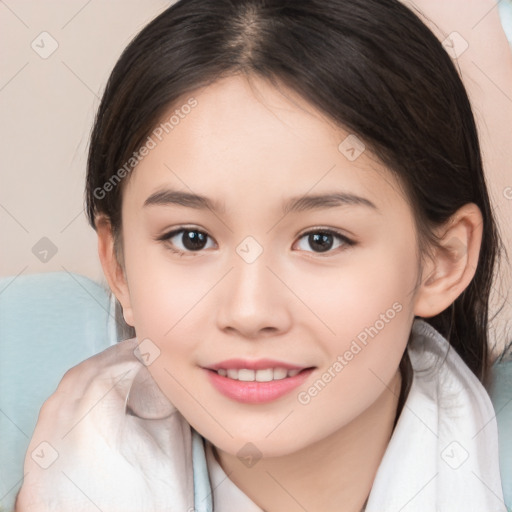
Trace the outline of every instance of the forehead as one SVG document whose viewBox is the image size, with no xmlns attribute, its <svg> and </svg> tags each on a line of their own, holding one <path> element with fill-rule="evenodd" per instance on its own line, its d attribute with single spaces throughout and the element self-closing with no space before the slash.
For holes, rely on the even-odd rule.
<svg viewBox="0 0 512 512">
<path fill-rule="evenodd" d="M 282 87 L 278 88 L 261 79 L 233 76 L 187 94 L 167 112 L 150 136 L 154 146 L 135 168 L 125 190 L 140 206 L 150 194 L 167 187 L 208 196 L 215 200 L 220 208 L 227 209 L 232 205 L 261 207 L 263 198 L 266 204 L 281 200 L 285 197 L 343 189 L 355 195 L 370 197 L 372 202 L 384 204 L 397 201 L 403 195 L 396 177 L 364 147 L 364 143 L 352 133 L 338 126 L 293 91 Z"/>
</svg>

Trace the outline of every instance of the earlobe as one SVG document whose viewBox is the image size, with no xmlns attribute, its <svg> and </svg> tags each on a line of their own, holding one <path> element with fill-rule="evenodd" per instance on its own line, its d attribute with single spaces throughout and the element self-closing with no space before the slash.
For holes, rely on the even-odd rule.
<svg viewBox="0 0 512 512">
<path fill-rule="evenodd" d="M 432 247 L 433 255 L 425 265 L 423 269 L 422 281 L 416 293 L 415 308 L 415 315 L 426 318 L 435 316 L 450 306 L 468 286 L 474 276 L 477 267 L 482 237 L 483 220 L 480 210 L 476 204 L 470 203 L 460 208 L 443 226 L 439 227 L 436 233 L 439 239 L 439 247 Z"/>
<path fill-rule="evenodd" d="M 98 255 L 106 278 L 110 288 L 122 306 L 123 314 L 125 320 L 128 325 L 134 326 L 129 290 L 124 269 L 117 257 L 114 245 L 114 238 L 110 221 L 107 217 L 101 216 L 96 219 L 96 229 L 98 237 Z"/>
</svg>

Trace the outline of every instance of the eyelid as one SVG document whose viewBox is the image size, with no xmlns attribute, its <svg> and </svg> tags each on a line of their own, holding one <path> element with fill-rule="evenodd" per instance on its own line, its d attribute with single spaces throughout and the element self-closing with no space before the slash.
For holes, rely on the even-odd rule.
<svg viewBox="0 0 512 512">
<path fill-rule="evenodd" d="M 154 238 L 159 241 L 164 241 L 174 236 L 180 232 L 185 231 L 196 231 L 203 234 L 207 236 L 212 239 L 214 238 L 207 232 L 201 228 L 194 226 L 185 225 L 181 225 L 174 228 L 165 231 L 160 235 L 158 235 Z"/>
<path fill-rule="evenodd" d="M 355 240 L 353 239 L 354 235 L 348 234 L 344 231 L 333 228 L 322 226 L 313 226 L 301 232 L 297 236 L 298 239 L 306 235 L 319 232 L 324 233 L 337 235 L 345 239 L 355 243 Z"/>
</svg>

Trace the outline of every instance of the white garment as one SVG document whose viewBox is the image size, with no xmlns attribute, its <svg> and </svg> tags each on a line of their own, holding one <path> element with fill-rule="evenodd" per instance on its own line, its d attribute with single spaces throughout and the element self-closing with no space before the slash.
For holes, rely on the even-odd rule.
<svg viewBox="0 0 512 512">
<path fill-rule="evenodd" d="M 416 320 L 413 327 L 414 337 L 408 349 L 415 374 L 409 394 L 377 473 L 365 512 L 399 511 L 404 512 L 485 512 L 506 512 L 499 470 L 499 458 L 497 428 L 495 414 L 490 398 L 480 382 L 445 339 L 426 322 Z"/>
<path fill-rule="evenodd" d="M 193 443 L 199 437 L 159 390 L 145 367 L 133 354 L 137 344 L 134 339 L 124 341 L 85 361 L 68 372 L 42 409 L 25 460 L 25 478 L 16 512 L 77 511 L 116 512 L 212 511 L 209 504 L 212 500 L 215 512 L 262 512 L 227 476 L 207 446 L 206 455 L 202 443 Z M 408 349 L 414 370 L 414 377 L 409 394 L 377 473 L 365 512 L 506 512 L 499 473 L 497 428 L 493 408 L 485 389 L 444 338 L 424 321 L 416 320 L 413 327 L 413 339 Z M 205 470 L 199 468 L 206 457 Z M 127 405 L 132 414 L 124 414 Z"/>
</svg>

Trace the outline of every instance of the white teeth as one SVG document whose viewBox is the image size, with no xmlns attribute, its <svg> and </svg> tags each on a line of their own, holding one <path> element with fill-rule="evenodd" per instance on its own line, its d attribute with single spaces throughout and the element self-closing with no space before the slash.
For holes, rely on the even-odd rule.
<svg viewBox="0 0 512 512">
<path fill-rule="evenodd" d="M 236 380 L 238 380 L 238 370 L 236 369 L 228 369 L 227 372 L 227 377 Z"/>
<path fill-rule="evenodd" d="M 281 380 L 288 377 L 292 377 L 298 374 L 302 370 L 298 369 L 288 370 L 284 368 L 271 368 L 258 370 L 246 369 L 223 369 L 221 368 L 216 371 L 220 376 L 227 377 L 231 379 L 246 382 L 269 382 L 273 380 Z"/>
<path fill-rule="evenodd" d="M 281 380 L 287 377 L 287 370 L 283 368 L 275 368 L 273 373 L 275 374 L 273 376 L 274 380 Z"/>
<path fill-rule="evenodd" d="M 256 370 L 255 380 L 259 382 L 268 382 L 273 380 L 273 375 L 274 373 L 272 368 L 268 368 L 270 369 Z"/>
<path fill-rule="evenodd" d="M 250 369 L 239 369 L 238 372 L 238 380 L 246 382 L 250 382 L 255 380 L 255 371 Z"/>
</svg>

